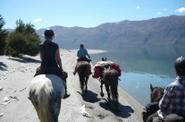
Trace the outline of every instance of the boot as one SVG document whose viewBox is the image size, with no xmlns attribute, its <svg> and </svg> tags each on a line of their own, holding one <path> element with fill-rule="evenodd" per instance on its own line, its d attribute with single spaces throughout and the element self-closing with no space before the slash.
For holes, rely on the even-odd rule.
<svg viewBox="0 0 185 122">
<path fill-rule="evenodd" d="M 74 70 L 73 75 L 75 75 L 77 71 L 77 65 L 76 65 Z"/>
</svg>

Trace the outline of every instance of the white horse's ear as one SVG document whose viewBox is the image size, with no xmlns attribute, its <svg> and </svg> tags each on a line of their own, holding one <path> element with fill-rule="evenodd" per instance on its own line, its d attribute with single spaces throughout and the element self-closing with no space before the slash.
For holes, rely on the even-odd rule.
<svg viewBox="0 0 185 122">
<path fill-rule="evenodd" d="M 151 83 L 150 86 L 150 90 L 153 91 L 153 87 Z"/>
</svg>

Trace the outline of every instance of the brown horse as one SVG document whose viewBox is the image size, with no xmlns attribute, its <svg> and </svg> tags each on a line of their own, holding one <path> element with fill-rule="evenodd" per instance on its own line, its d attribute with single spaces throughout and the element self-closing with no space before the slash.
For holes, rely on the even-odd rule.
<svg viewBox="0 0 185 122">
<path fill-rule="evenodd" d="M 110 67 L 106 68 L 103 68 L 102 73 L 102 75 L 100 75 L 101 89 L 101 93 L 100 93 L 102 97 L 104 96 L 103 89 L 103 85 L 104 83 L 107 92 L 108 98 L 108 102 L 110 102 L 112 101 L 113 105 L 114 103 L 114 108 L 117 112 L 118 108 L 118 89 L 117 91 L 118 83 L 118 72 L 114 69 L 113 69 Z M 111 99 L 110 94 L 111 92 L 112 100 Z"/>
<path fill-rule="evenodd" d="M 159 102 L 162 97 L 164 93 L 164 88 L 160 87 L 153 87 L 151 83 L 150 86 L 150 93 L 151 91 L 150 98 L 150 102 L 152 102 L 146 105 L 148 106 L 146 106 L 144 111 L 142 112 L 143 120 L 145 122 L 148 117 L 149 116 L 156 112 L 159 108 L 158 106 Z"/>
<path fill-rule="evenodd" d="M 85 61 L 80 61 L 77 63 L 76 70 L 79 76 L 80 86 L 82 93 L 83 95 L 87 90 L 87 85 L 89 77 L 89 76 L 91 73 L 91 67 L 89 62 Z"/>
<path fill-rule="evenodd" d="M 143 113 L 142 111 L 143 121 L 146 122 L 147 118 L 151 115 L 158 111 L 159 109 L 159 102 L 162 97 L 164 93 L 164 88 L 162 87 L 153 87 L 151 83 L 150 85 L 150 91 L 151 89 L 150 99 L 151 103 L 147 104 L 147 107 L 146 105 L 145 109 Z M 170 114 L 168 115 L 167 115 L 163 121 L 164 122 L 184 122 L 184 121 L 183 117 L 179 116 L 176 114 Z"/>
<path fill-rule="evenodd" d="M 150 85 L 150 92 L 151 90 L 150 101 L 153 102 L 159 102 L 159 101 L 162 97 L 164 93 L 164 88 L 162 87 L 156 87 L 158 86 L 154 87 L 153 87 L 151 83 Z"/>
</svg>

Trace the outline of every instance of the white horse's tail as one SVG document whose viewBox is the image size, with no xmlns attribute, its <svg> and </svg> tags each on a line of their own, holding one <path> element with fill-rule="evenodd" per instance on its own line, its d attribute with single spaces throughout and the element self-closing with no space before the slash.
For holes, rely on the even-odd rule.
<svg viewBox="0 0 185 122">
<path fill-rule="evenodd" d="M 62 84 L 54 75 L 54 81 L 52 81 L 53 79 L 53 75 L 52 78 L 44 77 L 46 76 L 42 75 L 40 76 L 36 76 L 31 83 L 29 95 L 29 98 L 34 106 L 37 112 L 37 114 L 40 120 L 40 122 L 54 122 L 56 119 L 56 118 L 53 118 L 51 111 L 51 110 L 53 103 L 51 103 L 52 99 L 53 99 L 52 96 L 57 91 L 56 88 L 64 94 L 64 92 L 60 90 L 65 88 L 58 87 Z M 58 119 L 58 115 L 57 117 L 57 121 Z"/>
<path fill-rule="evenodd" d="M 35 91 L 34 89 L 34 91 L 30 90 L 30 99 L 36 110 L 39 118 L 40 120 L 40 122 L 51 122 L 52 118 L 50 117 L 52 117 L 50 112 L 49 109 L 49 100 L 51 96 L 50 97 L 50 92 L 48 95 L 48 91 L 45 90 L 45 88 L 41 88 L 39 91 Z"/>
<path fill-rule="evenodd" d="M 52 118 L 51 114 L 49 110 L 49 105 L 50 107 L 49 103 L 50 97 L 52 96 L 48 95 L 47 91 L 44 90 L 46 89 L 42 89 L 40 93 L 41 93 L 38 97 L 39 102 L 38 103 L 38 111 L 39 109 L 38 114 L 40 114 L 39 117 L 40 121 L 43 122 L 51 122 Z"/>
</svg>

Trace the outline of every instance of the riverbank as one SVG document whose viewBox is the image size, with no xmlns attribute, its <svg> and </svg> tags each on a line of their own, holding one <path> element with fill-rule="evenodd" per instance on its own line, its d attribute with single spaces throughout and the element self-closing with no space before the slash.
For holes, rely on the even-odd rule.
<svg viewBox="0 0 185 122">
<path fill-rule="evenodd" d="M 119 87 L 118 91 L 119 95 L 119 99 L 120 105 L 119 104 L 120 111 L 116 113 L 112 112 L 109 108 L 105 102 L 105 98 L 101 98 L 99 94 L 100 90 L 100 86 L 99 81 L 90 77 L 88 84 L 88 90 L 87 95 L 83 98 L 81 97 L 78 77 L 76 74 L 74 77 L 73 72 L 76 62 L 76 50 L 61 50 L 61 55 L 63 67 L 68 73 L 69 77 L 68 76 L 67 82 L 68 90 L 71 95 L 68 99 L 62 100 L 60 116 L 59 117 L 59 122 L 96 122 L 103 121 L 110 122 L 115 121 L 122 122 L 120 121 L 127 122 L 140 122 L 142 121 L 141 117 L 141 113 L 143 106 L 140 104 L 132 97 L 129 94 Z M 35 72 L 35 70 L 40 64 L 39 56 L 33 57 L 26 57 L 22 59 L 9 57 L 5 56 L 0 56 L 0 116 L 0 121 L 5 122 L 34 122 L 39 121 L 35 110 L 31 103 L 27 98 L 28 94 L 28 86 Z M 86 109 L 89 114 L 87 117 L 83 116 L 80 109 L 84 104 Z M 101 50 L 89 50 L 89 54 L 101 53 Z M 3 101 L 7 96 L 7 102 Z"/>
</svg>

